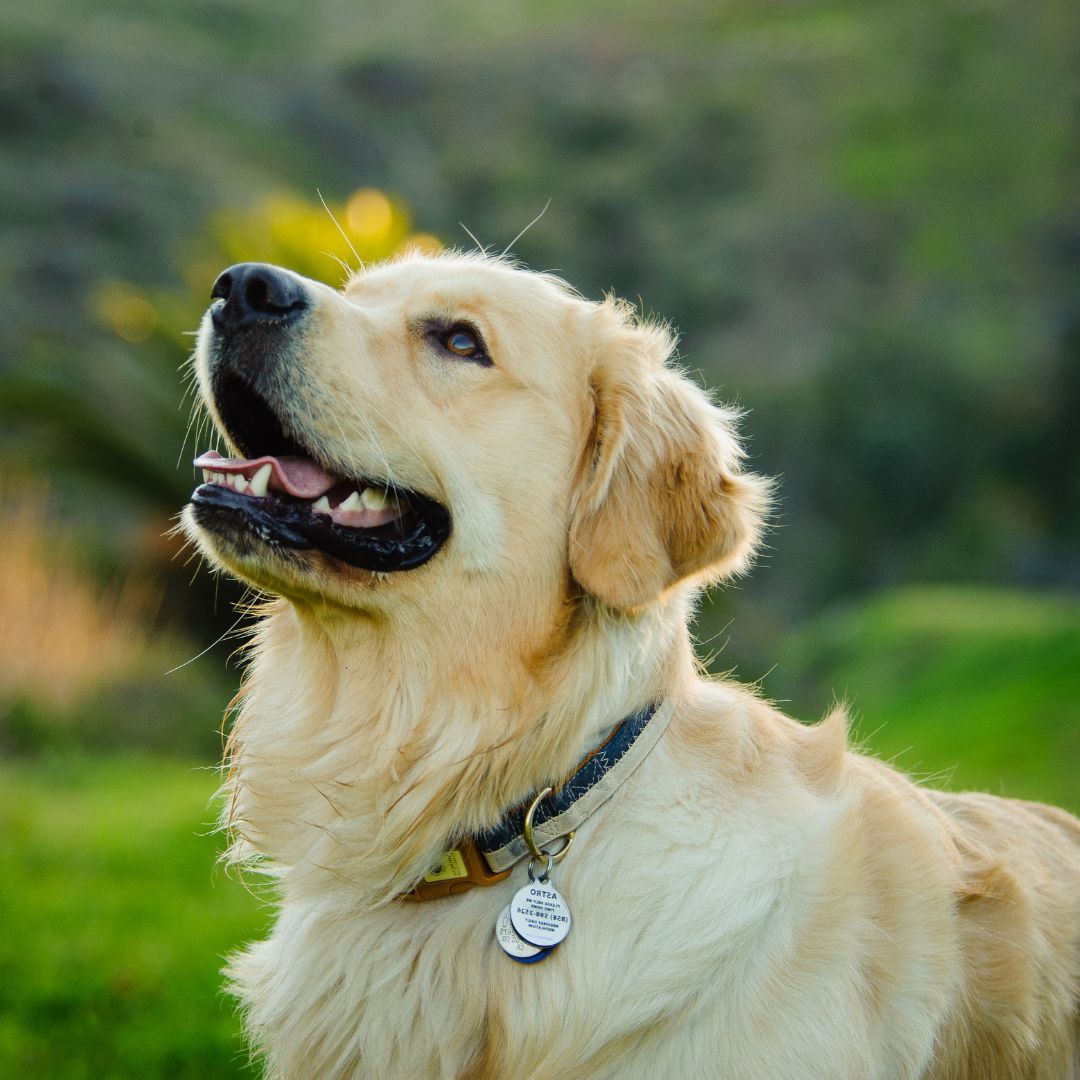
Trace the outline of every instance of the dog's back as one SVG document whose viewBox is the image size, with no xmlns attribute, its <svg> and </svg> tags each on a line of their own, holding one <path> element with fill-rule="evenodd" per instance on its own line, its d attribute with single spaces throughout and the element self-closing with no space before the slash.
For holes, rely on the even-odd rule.
<svg viewBox="0 0 1080 1080">
<path fill-rule="evenodd" d="M 948 819 L 955 844 L 962 887 L 956 898 L 962 962 L 966 981 L 961 1009 L 941 1033 L 936 1060 L 927 1080 L 1073 1080 L 1080 1075 L 1080 821 L 1055 807 L 979 794 L 927 793 Z"/>
</svg>

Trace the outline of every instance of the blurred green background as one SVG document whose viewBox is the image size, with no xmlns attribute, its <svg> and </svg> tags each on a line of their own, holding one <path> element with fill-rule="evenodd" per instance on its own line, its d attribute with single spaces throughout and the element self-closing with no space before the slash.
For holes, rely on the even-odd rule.
<svg viewBox="0 0 1080 1080">
<path fill-rule="evenodd" d="M 376 259 L 408 244 L 472 246 L 461 224 L 499 251 L 551 200 L 514 251 L 534 269 L 555 269 L 593 298 L 610 288 L 680 326 L 683 362 L 743 408 L 753 467 L 781 478 L 781 502 L 766 554 L 749 579 L 708 598 L 697 630 L 703 654 L 809 721 L 842 696 L 854 705 L 860 742 L 930 782 L 1080 805 L 1080 6 L 1007 0 L 726 1 L 474 0 L 459 5 L 345 0 L 37 0 L 0 11 L 0 528 L 0 1077 L 226 1077 L 249 1070 L 229 1002 L 219 995 L 221 956 L 268 922 L 263 900 L 216 868 L 213 796 L 222 712 L 239 676 L 229 659 L 239 590 L 199 569 L 165 533 L 194 482 L 188 461 L 209 436 L 190 430 L 183 365 L 216 271 L 237 260 L 271 259 L 336 284 L 348 249 L 318 202 L 320 190 L 363 256 Z"/>
</svg>

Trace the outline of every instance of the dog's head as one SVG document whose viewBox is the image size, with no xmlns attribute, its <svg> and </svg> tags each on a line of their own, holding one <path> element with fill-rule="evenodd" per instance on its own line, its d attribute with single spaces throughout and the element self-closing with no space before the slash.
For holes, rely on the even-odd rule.
<svg viewBox="0 0 1080 1080">
<path fill-rule="evenodd" d="M 631 610 L 650 605 L 678 584 L 708 582 L 744 569 L 755 548 L 767 499 L 767 483 L 741 471 L 732 413 L 714 406 L 700 389 L 666 365 L 674 341 L 664 327 L 639 323 L 619 302 L 587 303 L 559 280 L 476 256 L 410 257 L 366 271 L 341 292 L 275 267 L 251 263 L 230 268 L 219 277 L 197 341 L 196 366 L 202 397 L 233 455 L 198 458 L 204 477 L 185 515 L 186 526 L 210 558 L 261 589 L 365 612 L 441 591 L 450 604 L 469 604 L 471 586 L 488 581 L 514 602 L 537 589 L 590 597 L 614 609 Z"/>
</svg>

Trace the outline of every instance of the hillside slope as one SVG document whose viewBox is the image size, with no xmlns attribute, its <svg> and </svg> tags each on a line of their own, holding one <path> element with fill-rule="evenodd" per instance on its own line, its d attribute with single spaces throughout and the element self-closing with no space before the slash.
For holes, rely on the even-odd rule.
<svg viewBox="0 0 1080 1080">
<path fill-rule="evenodd" d="M 856 719 L 854 738 L 872 752 L 934 785 L 1054 802 L 1080 812 L 1080 603 L 1073 599 L 976 588 L 906 588 L 824 616 L 792 639 L 765 686 L 769 692 L 791 698 L 784 706 L 804 720 L 816 720 L 834 696 L 848 701 Z"/>
</svg>

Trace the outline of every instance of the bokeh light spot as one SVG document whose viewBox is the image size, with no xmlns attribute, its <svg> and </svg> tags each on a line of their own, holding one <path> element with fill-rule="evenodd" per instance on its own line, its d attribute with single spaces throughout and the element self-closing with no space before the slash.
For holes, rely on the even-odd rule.
<svg viewBox="0 0 1080 1080">
<path fill-rule="evenodd" d="M 385 240 L 392 228 L 394 213 L 389 199 L 380 191 L 370 188 L 358 189 L 349 199 L 346 208 L 346 222 L 349 230 L 362 242 L 368 244 L 378 243 Z"/>
<path fill-rule="evenodd" d="M 102 285 L 94 293 L 91 299 L 91 305 L 95 314 L 102 323 L 118 336 L 129 343 L 139 343 L 148 339 L 159 326 L 159 313 L 143 291 L 135 286 L 122 282 L 110 282 Z"/>
</svg>

